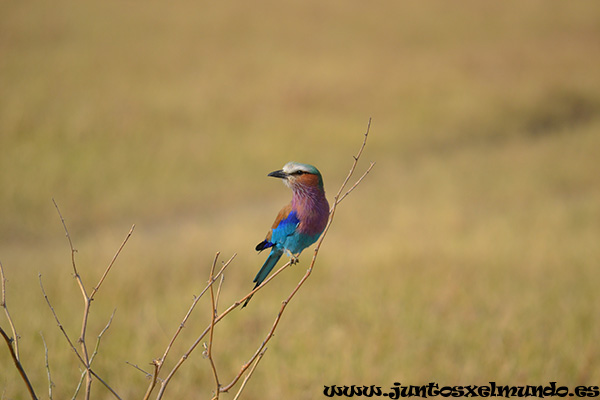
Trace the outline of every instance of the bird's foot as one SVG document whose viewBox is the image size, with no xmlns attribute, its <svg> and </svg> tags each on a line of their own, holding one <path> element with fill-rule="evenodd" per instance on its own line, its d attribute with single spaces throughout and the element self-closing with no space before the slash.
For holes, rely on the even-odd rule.
<svg viewBox="0 0 600 400">
<path fill-rule="evenodd" d="M 285 251 L 288 256 L 289 258 L 290 256 L 290 263 L 291 265 L 295 265 L 295 264 L 299 263 L 299 257 L 298 259 L 299 254 L 296 255 L 292 253 L 288 250 L 286 249 Z"/>
</svg>

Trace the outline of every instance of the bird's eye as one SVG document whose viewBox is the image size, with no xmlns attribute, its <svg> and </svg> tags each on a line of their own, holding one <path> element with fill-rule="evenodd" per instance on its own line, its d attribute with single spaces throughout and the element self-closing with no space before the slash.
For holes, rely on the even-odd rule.
<svg viewBox="0 0 600 400">
<path fill-rule="evenodd" d="M 303 175 L 304 173 L 305 172 L 301 170 L 297 170 L 299 171 L 296 171 L 292 174 L 296 175 L 300 176 L 298 175 Z"/>
</svg>

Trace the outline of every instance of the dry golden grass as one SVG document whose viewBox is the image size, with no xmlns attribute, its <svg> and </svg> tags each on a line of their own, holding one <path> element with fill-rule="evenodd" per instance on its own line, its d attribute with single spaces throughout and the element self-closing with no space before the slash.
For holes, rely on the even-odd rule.
<svg viewBox="0 0 600 400">
<path fill-rule="evenodd" d="M 378 162 L 375 171 L 341 208 L 310 281 L 289 306 L 277 334 L 244 393 L 248 399 L 319 398 L 325 385 L 406 383 L 483 384 L 491 380 L 508 384 L 536 384 L 555 381 L 568 386 L 596 384 L 600 371 L 600 294 L 600 178 L 597 155 L 600 144 L 600 5 L 594 2 L 529 1 L 448 3 L 440 0 L 427 3 L 289 2 L 142 4 L 115 2 L 4 2 L 0 21 L 0 258 L 8 278 L 8 301 L 21 337 L 21 354 L 38 392 L 45 393 L 46 376 L 40 330 L 48 343 L 56 399 L 71 396 L 80 368 L 46 308 L 37 280 L 38 271 L 67 329 L 77 335 L 82 310 L 78 290 L 71 277 L 69 250 L 51 199 L 55 198 L 68 221 L 85 284 L 94 285 L 133 222 L 138 227 L 91 309 L 90 336 L 101 331 L 116 306 L 117 312 L 95 363 L 98 370 L 124 398 L 141 398 L 148 381 L 125 361 L 144 367 L 160 354 L 193 298 L 205 284 L 214 253 L 239 254 L 227 274 L 221 301 L 227 305 L 246 293 L 264 258 L 252 252 L 290 193 L 264 175 L 291 160 L 314 163 L 322 170 L 329 196 L 341 182 L 369 116 L 374 118 L 365 159 Z M 234 375 L 262 339 L 282 301 L 305 271 L 307 255 L 216 331 L 215 358 L 224 375 Z M 208 397 L 213 386 L 209 362 L 196 353 L 167 394 L 169 398 Z M 0 350 L 0 392 L 4 398 L 23 398 L 23 389 L 3 344 Z M 177 355 L 206 327 L 209 305 L 187 325 Z M 95 398 L 109 398 L 100 386 L 94 387 Z"/>
</svg>

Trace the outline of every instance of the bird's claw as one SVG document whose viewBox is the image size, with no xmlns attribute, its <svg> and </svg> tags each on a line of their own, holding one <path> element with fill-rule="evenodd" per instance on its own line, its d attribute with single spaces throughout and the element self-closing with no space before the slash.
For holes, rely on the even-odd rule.
<svg viewBox="0 0 600 400">
<path fill-rule="evenodd" d="M 299 261 L 299 257 L 298 259 L 299 254 L 297 255 L 294 254 L 290 252 L 290 251 L 286 249 L 285 251 L 290 259 L 290 264 L 293 265 L 297 264 Z"/>
</svg>

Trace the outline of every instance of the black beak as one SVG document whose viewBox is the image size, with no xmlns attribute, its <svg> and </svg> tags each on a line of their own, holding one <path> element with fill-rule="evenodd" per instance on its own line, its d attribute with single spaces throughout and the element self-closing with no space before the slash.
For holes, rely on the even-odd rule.
<svg viewBox="0 0 600 400">
<path fill-rule="evenodd" d="M 268 174 L 268 176 L 284 179 L 287 179 L 288 175 L 287 173 L 286 173 L 282 170 L 276 170 L 278 171 L 274 171 Z"/>
</svg>

